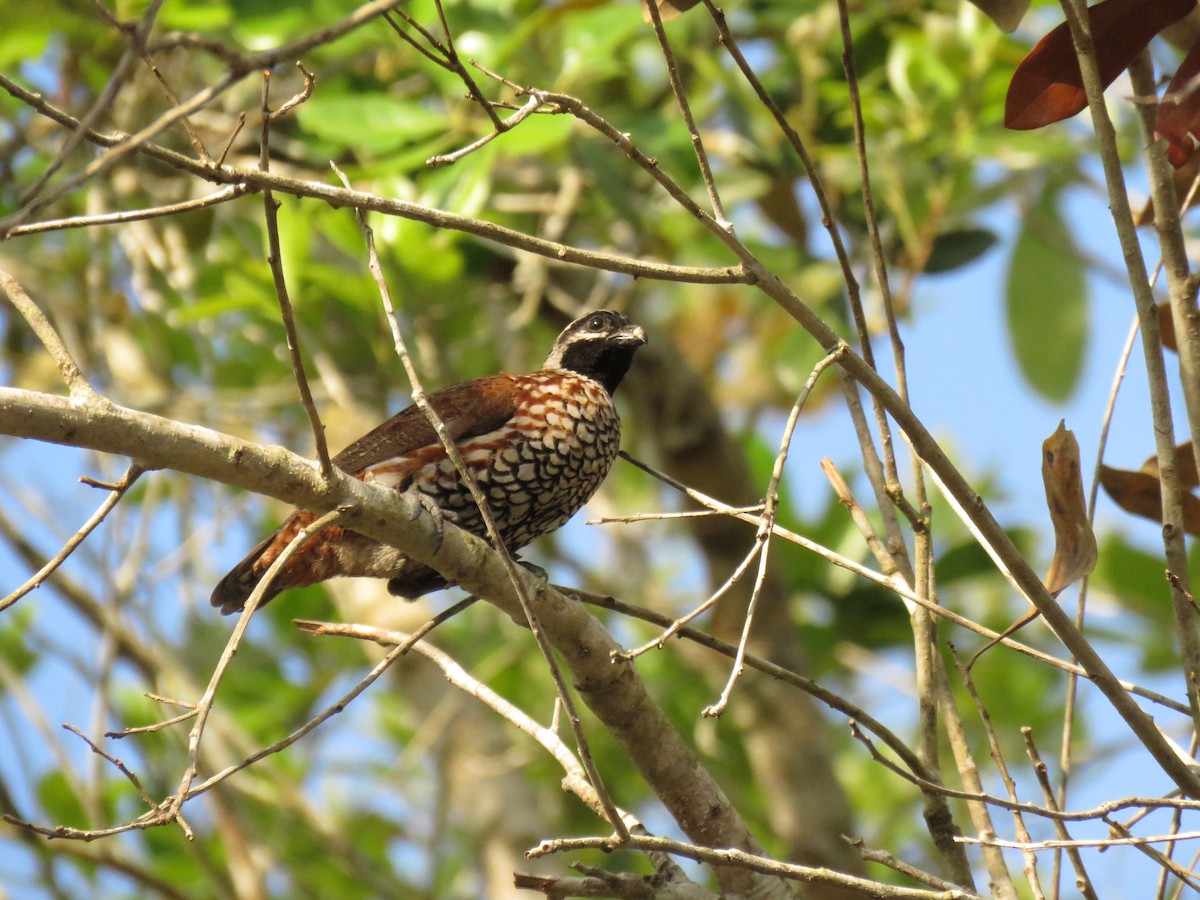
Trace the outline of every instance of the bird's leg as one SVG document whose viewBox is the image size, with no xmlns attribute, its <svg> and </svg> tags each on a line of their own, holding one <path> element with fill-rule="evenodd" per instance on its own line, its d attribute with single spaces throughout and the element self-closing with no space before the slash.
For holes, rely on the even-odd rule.
<svg viewBox="0 0 1200 900">
<path fill-rule="evenodd" d="M 433 526 L 432 534 L 434 542 L 434 553 L 439 552 L 444 539 L 444 528 L 446 521 L 456 525 L 458 518 L 457 512 L 441 508 L 433 498 L 423 492 L 415 484 L 409 486 L 403 493 L 418 504 L 419 508 L 413 518 L 418 518 L 422 510 L 429 515 Z"/>
</svg>

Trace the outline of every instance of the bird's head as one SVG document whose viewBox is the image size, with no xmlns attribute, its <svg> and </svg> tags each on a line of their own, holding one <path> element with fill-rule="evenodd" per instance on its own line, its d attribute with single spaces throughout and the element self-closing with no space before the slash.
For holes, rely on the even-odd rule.
<svg viewBox="0 0 1200 900">
<path fill-rule="evenodd" d="M 611 395 L 630 368 L 635 351 L 647 341 L 643 327 L 632 323 L 624 314 L 610 310 L 598 310 L 583 315 L 565 328 L 557 338 L 543 368 L 571 371 L 598 381 Z"/>
</svg>

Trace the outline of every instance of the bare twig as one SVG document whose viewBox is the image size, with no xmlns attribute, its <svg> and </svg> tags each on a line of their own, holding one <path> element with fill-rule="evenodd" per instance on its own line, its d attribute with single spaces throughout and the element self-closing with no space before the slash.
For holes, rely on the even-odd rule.
<svg viewBox="0 0 1200 900">
<path fill-rule="evenodd" d="M 741 578 L 762 551 L 765 542 L 756 540 L 750 550 L 728 578 L 700 604 L 682 616 L 677 618 L 659 635 L 641 646 L 620 655 L 622 659 L 632 660 L 652 649 L 662 649 L 668 640 L 680 632 L 681 628 L 708 610 L 724 596 Z"/>
<path fill-rule="evenodd" d="M 73 398 L 95 402 L 99 402 L 99 396 L 79 368 L 74 358 L 57 331 L 12 275 L 0 268 L 0 289 L 23 317 L 55 363 Z"/>
<path fill-rule="evenodd" d="M 0 613 L 6 610 L 31 591 L 37 588 L 58 568 L 107 516 L 128 490 L 144 471 L 138 464 L 131 464 L 122 478 L 116 483 L 105 487 L 111 492 L 96 511 L 64 545 L 57 554 L 49 560 L 30 578 L 21 586 L 0 600 Z"/>
<path fill-rule="evenodd" d="M 541 97 L 533 93 L 528 101 L 508 118 L 500 121 L 498 126 L 492 131 L 464 147 L 450 153 L 431 156 L 426 161 L 426 165 L 433 167 L 438 167 L 452 164 L 483 147 L 505 132 L 511 129 L 539 110 L 542 104 Z"/>
<path fill-rule="evenodd" d="M 1138 315 L 1148 382 L 1156 450 L 1162 485 L 1162 533 L 1168 568 L 1178 574 L 1187 571 L 1187 558 L 1184 537 L 1181 492 L 1176 457 L 1173 420 L 1161 341 L 1158 314 L 1130 207 L 1113 125 L 1103 98 L 1103 91 L 1084 0 L 1060 0 L 1071 32 L 1105 175 L 1112 216 L 1122 250 Z M 1200 728 L 1200 642 L 1195 621 L 1191 618 L 1183 635 L 1187 690 L 1194 728 Z M 1191 614 L 1178 590 L 1171 591 L 1178 620 L 1181 609 L 1190 618 Z M 1163 765 L 1162 747 L 1157 743 L 1147 745 Z M 1200 785 L 1192 784 L 1183 789 L 1200 795 Z M 1169 216 L 1174 206 L 1173 198 L 1169 208 L 1160 213 Z"/>
<path fill-rule="evenodd" d="M 10 224 L 20 224 L 32 214 L 35 202 L 50 179 L 85 138 L 85 130 L 91 127 L 109 109 L 128 78 L 135 63 L 145 53 L 145 42 L 164 0 L 154 0 L 148 6 L 137 28 L 123 31 L 129 38 L 129 44 L 101 93 L 81 119 L 81 128 L 69 136 L 54 159 L 20 198 L 21 207 L 10 219 Z"/>
<path fill-rule="evenodd" d="M 924 884 L 936 890 L 948 892 L 959 890 L 959 886 L 931 874 L 897 858 L 887 851 L 867 848 L 861 838 L 842 837 L 859 851 L 864 860 L 881 864 L 907 877 Z"/>
<path fill-rule="evenodd" d="M 310 390 L 297 334 L 291 301 L 287 287 L 282 263 L 278 224 L 279 202 L 275 200 L 271 191 L 267 190 L 263 192 L 264 210 L 268 243 L 268 261 L 280 307 L 292 369 L 302 404 L 312 429 L 322 477 L 328 480 L 333 468 L 327 444 L 324 428 Z M 314 78 L 300 65 L 305 81 L 304 90 L 292 98 L 274 114 L 269 107 L 270 72 L 264 70 L 262 92 L 262 120 L 259 167 L 265 172 L 269 170 L 270 154 L 269 144 L 270 126 L 286 109 L 294 108 L 311 94 Z"/>
<path fill-rule="evenodd" d="M 231 64 L 229 72 L 215 84 L 206 87 L 187 100 L 173 106 L 135 134 L 121 137 L 76 175 L 68 178 L 36 202 L 27 203 L 18 214 L 0 221 L 0 235 L 38 210 L 78 187 L 123 158 L 129 153 L 141 150 L 144 145 L 176 122 L 205 107 L 252 72 L 271 69 L 282 61 L 299 59 L 308 50 L 325 44 L 356 29 L 394 6 L 400 0 L 369 0 L 349 15 L 335 23 L 282 46 L 240 59 L 239 64 Z M 82 123 L 76 132 L 91 141 L 90 123 Z M 218 170 L 213 170 L 201 163 L 194 163 L 199 169 L 215 175 Z"/>
<path fill-rule="evenodd" d="M 664 28 L 660 10 L 657 2 L 649 2 L 642 8 L 649 12 L 651 23 L 658 41 L 666 66 L 672 91 L 690 137 L 703 182 L 708 193 L 714 221 L 722 228 L 732 233 L 734 226 L 725 213 L 704 145 L 693 115 L 671 45 Z"/>
<path fill-rule="evenodd" d="M 159 217 L 171 216 L 217 205 L 242 196 L 248 192 L 244 185 L 229 185 L 206 196 L 156 207 L 43 221 L 14 227 L 7 232 L 5 239 L 26 235 L 76 228 L 86 228 L 119 224 Z"/>
<path fill-rule="evenodd" d="M 250 622 L 264 595 L 280 571 L 307 540 L 329 525 L 335 524 L 344 513 L 344 509 L 335 509 L 301 529 L 269 567 L 249 597 L 221 656 L 213 670 L 208 686 L 197 703 L 196 720 L 188 736 L 188 757 L 186 769 L 175 792 L 163 805 L 162 814 L 166 819 L 173 819 L 190 794 L 190 789 L 197 774 L 201 742 L 207 721 L 215 700 L 216 692 Z"/>
<path fill-rule="evenodd" d="M 133 785 L 147 805 L 153 810 L 156 804 L 134 772 L 129 769 L 122 761 L 103 750 L 98 746 L 78 728 L 71 724 L 65 723 L 61 726 L 86 742 L 93 752 L 107 761 L 121 772 L 129 782 Z"/>
<path fill-rule="evenodd" d="M 951 645 L 951 651 L 956 666 L 983 726 L 991 757 L 1000 776 L 1010 801 L 1018 802 L 1015 783 L 1011 776 L 1000 747 L 991 721 L 991 717 L 977 691 L 969 669 Z M 1023 851 L 1024 871 L 1026 881 L 1035 900 L 1044 900 L 1045 895 L 1042 889 L 1037 868 L 1036 858 L 1031 852 Z M 1028 842 L 1031 838 L 1020 811 L 1013 811 L 1014 828 L 1019 841 Z"/>
<path fill-rule="evenodd" d="M 1149 846 L 1149 842 L 1165 842 L 1172 851 L 1177 840 L 1195 839 L 1200 838 L 1200 831 L 1189 834 L 1178 833 L 1154 838 L 1139 839 L 1135 837 L 1119 823 L 1106 818 L 1106 822 L 1119 837 L 1104 843 L 1103 847 L 1127 843 L 1133 846 L 1175 876 L 1185 885 L 1195 890 L 1200 890 L 1200 881 L 1176 862 L 1156 848 Z M 1080 842 L 1071 842 L 1077 846 Z"/>
<path fill-rule="evenodd" d="M 882 884 L 873 880 L 833 872 L 829 870 L 780 862 L 758 855 L 732 849 L 712 849 L 661 837 L 631 836 L 626 847 L 631 849 L 660 851 L 715 865 L 732 865 L 807 883 L 831 885 L 885 900 L 945 900 L 945 893 Z M 546 840 L 526 853 L 527 858 L 535 859 L 558 853 L 587 849 L 597 849 L 607 852 L 626 848 L 613 842 L 611 838 L 586 837 Z M 984 900 L 977 893 L 957 887 L 954 895 L 963 900 Z"/>
<path fill-rule="evenodd" d="M 1042 791 L 1044 801 L 1048 809 L 1057 811 L 1061 808 L 1055 798 L 1054 791 L 1051 785 L 1046 766 L 1042 760 L 1032 737 L 1032 729 L 1024 726 L 1021 730 L 1024 739 L 1027 753 Z M 1095 890 L 1087 873 L 1077 848 L 1069 847 L 1067 853 L 1076 874 L 1076 888 L 1086 900 L 1098 900 Z M 1071 840 L 1065 825 L 1060 819 L 1053 819 L 1055 830 L 1059 840 Z M 1059 884 L 1056 877 L 1054 884 L 1056 891 Z"/>
<path fill-rule="evenodd" d="M 379 212 L 479 236 L 505 246 L 538 254 L 558 263 L 578 265 L 645 278 L 708 284 L 750 283 L 755 279 L 738 267 L 699 267 L 647 262 L 636 258 L 588 250 L 534 237 L 506 227 L 399 199 L 350 190 L 319 182 L 306 181 L 270 172 L 224 166 L 216 169 L 203 166 L 183 155 L 146 141 L 138 144 L 132 150 L 204 180 L 224 184 L 240 184 L 251 190 L 268 190 L 321 200 L 334 206 Z M 80 127 L 76 119 L 0 74 L 0 87 L 41 114 L 69 128 Z M 124 145 L 131 137 L 123 132 L 101 133 L 88 129 L 87 139 L 100 146 L 113 148 Z M 0 220 L 0 237 L 8 225 Z"/>
<path fill-rule="evenodd" d="M 408 634 L 365 625 L 332 623 L 305 623 L 296 623 L 305 630 L 315 634 L 347 636 L 388 646 L 406 644 L 436 664 L 441 670 L 449 683 L 476 698 L 519 729 L 532 737 L 555 758 L 567 774 L 563 781 L 563 787 L 578 797 L 598 816 L 607 821 L 609 810 L 594 788 L 584 767 L 553 729 L 542 726 L 526 713 L 471 675 L 445 652 L 424 642 L 416 641 Z M 641 824 L 629 812 L 617 810 L 627 829 L 637 829 Z"/>
<path fill-rule="evenodd" d="M 827 355 L 815 365 L 792 407 L 785 425 L 764 499 L 764 507 L 755 541 L 761 548 L 757 575 L 745 614 L 745 619 L 736 657 L 730 675 L 718 701 L 703 710 L 703 716 L 719 717 L 725 710 L 737 678 L 742 671 L 756 604 L 764 583 L 769 555 L 770 539 L 774 531 L 779 502 L 779 488 L 795 429 L 806 401 L 821 374 L 830 366 L 837 362 L 848 348 L 841 344 L 835 351 Z"/>
</svg>

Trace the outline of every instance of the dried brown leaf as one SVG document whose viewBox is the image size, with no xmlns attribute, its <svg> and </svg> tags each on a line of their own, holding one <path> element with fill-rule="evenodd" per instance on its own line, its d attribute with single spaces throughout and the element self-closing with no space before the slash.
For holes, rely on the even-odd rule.
<svg viewBox="0 0 1200 900">
<path fill-rule="evenodd" d="M 1047 501 L 1055 533 L 1055 551 L 1045 582 L 1048 591 L 1053 595 L 1091 572 L 1097 561 L 1097 543 L 1088 517 L 1081 476 L 1079 445 L 1073 433 L 1065 428 L 1065 421 L 1060 421 L 1058 429 L 1043 442 L 1042 473 Z"/>
<path fill-rule="evenodd" d="M 1182 488 L 1190 491 L 1200 486 L 1200 473 L 1198 473 L 1191 441 L 1176 446 L 1176 463 Z M 1140 472 L 1152 475 L 1156 478 L 1160 478 L 1160 470 L 1157 455 L 1147 458 L 1140 468 Z"/>
<path fill-rule="evenodd" d="M 1100 481 L 1105 491 L 1120 508 L 1132 514 L 1160 523 L 1162 519 L 1161 483 L 1157 473 L 1123 470 L 1101 466 Z M 1200 535 L 1200 499 L 1188 491 L 1182 495 L 1184 526 L 1185 533 L 1195 536 Z"/>
</svg>

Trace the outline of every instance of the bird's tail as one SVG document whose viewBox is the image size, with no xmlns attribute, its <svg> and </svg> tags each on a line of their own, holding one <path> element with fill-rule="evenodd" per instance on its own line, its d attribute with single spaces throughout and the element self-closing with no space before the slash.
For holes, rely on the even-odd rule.
<svg viewBox="0 0 1200 900">
<path fill-rule="evenodd" d="M 260 559 L 275 540 L 280 532 L 276 531 L 254 547 L 243 560 L 221 579 L 212 592 L 210 600 L 212 606 L 219 608 L 221 614 L 228 615 L 242 610 L 267 567 L 259 564 Z M 261 600 L 260 606 L 264 605 L 286 588 L 281 579 L 277 579 Z"/>
</svg>

